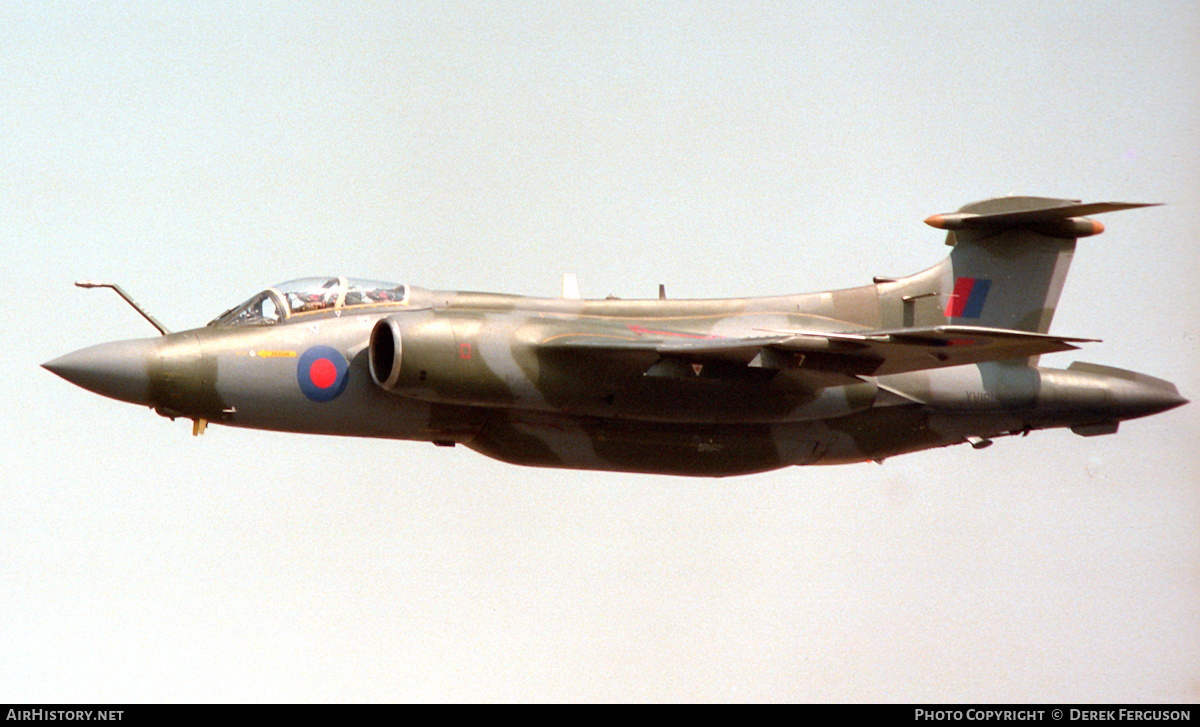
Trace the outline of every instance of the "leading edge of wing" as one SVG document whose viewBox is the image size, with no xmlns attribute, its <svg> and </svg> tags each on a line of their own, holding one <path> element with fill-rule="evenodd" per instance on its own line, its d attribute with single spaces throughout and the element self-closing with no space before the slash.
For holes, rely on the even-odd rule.
<svg viewBox="0 0 1200 727">
<path fill-rule="evenodd" d="M 878 362 L 866 374 L 875 376 L 961 365 L 1026 358 L 1043 354 L 1077 349 L 1076 343 L 1096 342 L 1096 340 L 994 328 L 946 325 L 920 328 L 911 328 L 844 333 L 824 333 L 815 335 L 799 332 L 790 339 L 775 345 L 784 349 L 818 356 L 817 365 L 836 365 L 839 359 L 870 368 L 872 361 Z"/>
<path fill-rule="evenodd" d="M 679 338 L 594 336 L 584 337 L 565 336 L 542 344 L 543 348 L 614 355 L 641 354 L 700 363 L 716 361 L 769 369 L 794 369 L 846 374 L 877 376 L 976 363 L 1026 358 L 1043 354 L 1077 349 L 1076 343 L 1095 342 L 1095 339 L 1073 338 L 1021 331 L 981 327 L 947 325 L 943 326 L 850 332 L 826 332 L 779 330 L 763 330 L 765 335 L 735 338 Z"/>
</svg>

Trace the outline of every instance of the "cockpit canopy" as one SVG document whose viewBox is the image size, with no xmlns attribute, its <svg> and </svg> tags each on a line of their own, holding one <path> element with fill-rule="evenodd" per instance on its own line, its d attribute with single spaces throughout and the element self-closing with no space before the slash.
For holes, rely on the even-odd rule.
<svg viewBox="0 0 1200 727">
<path fill-rule="evenodd" d="M 340 276 L 329 278 L 308 278 L 290 281 L 268 288 L 242 304 L 220 315 L 208 325 L 213 326 L 273 325 L 298 315 L 327 311 L 406 302 L 408 297 L 407 286 L 386 282 L 346 278 Z"/>
</svg>

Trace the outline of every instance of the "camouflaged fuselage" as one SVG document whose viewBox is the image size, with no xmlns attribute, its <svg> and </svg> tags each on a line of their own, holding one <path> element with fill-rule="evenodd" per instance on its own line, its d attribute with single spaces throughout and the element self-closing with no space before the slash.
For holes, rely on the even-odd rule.
<svg viewBox="0 0 1200 727">
<path fill-rule="evenodd" d="M 206 327 L 145 340 L 101 344 L 45 364 L 56 374 L 106 396 L 151 406 L 164 415 L 242 427 L 284 431 L 429 441 L 441 445 L 461 444 L 502 461 L 525 465 L 706 476 L 744 474 L 793 465 L 880 461 L 896 454 L 967 442 L 983 447 L 995 437 L 1063 426 L 1085 435 L 1112 433 L 1120 421 L 1169 409 L 1184 402 L 1172 384 L 1140 374 L 1077 362 L 1065 370 L 1037 367 L 1037 355 L 1073 349 L 1079 341 L 1047 334 L 1076 239 L 1098 228 L 1070 214 L 1124 208 L 1012 197 L 969 206 L 936 222 L 950 231 L 951 255 L 922 273 L 849 289 L 800 295 L 714 300 L 587 300 L 428 290 L 336 278 L 318 286 L 284 284 L 270 289 Z"/>
</svg>

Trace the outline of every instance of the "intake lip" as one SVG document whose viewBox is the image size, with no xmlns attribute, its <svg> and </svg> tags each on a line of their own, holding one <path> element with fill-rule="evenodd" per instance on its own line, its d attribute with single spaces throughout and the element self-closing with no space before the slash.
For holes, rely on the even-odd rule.
<svg viewBox="0 0 1200 727">
<path fill-rule="evenodd" d="M 402 348 L 402 334 L 398 323 L 393 316 L 377 321 L 371 333 L 369 343 L 369 367 L 372 378 L 376 384 L 385 389 L 392 390 L 399 380 L 401 372 Z"/>
</svg>

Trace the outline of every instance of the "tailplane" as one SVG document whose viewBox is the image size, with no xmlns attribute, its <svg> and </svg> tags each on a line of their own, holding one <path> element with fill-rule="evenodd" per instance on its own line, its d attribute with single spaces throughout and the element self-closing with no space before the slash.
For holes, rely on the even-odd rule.
<svg viewBox="0 0 1200 727">
<path fill-rule="evenodd" d="M 1101 233 L 1104 225 L 1084 215 L 1150 206 L 1142 203 L 1083 203 L 1073 200 L 1032 197 L 1002 197 L 969 204 L 952 213 L 934 215 L 925 220 L 928 225 L 948 231 L 946 244 L 954 248 L 943 263 L 913 277 L 895 281 L 900 284 L 887 292 L 899 295 L 905 325 L 966 325 L 1047 334 L 1060 296 L 1078 238 Z"/>
</svg>

